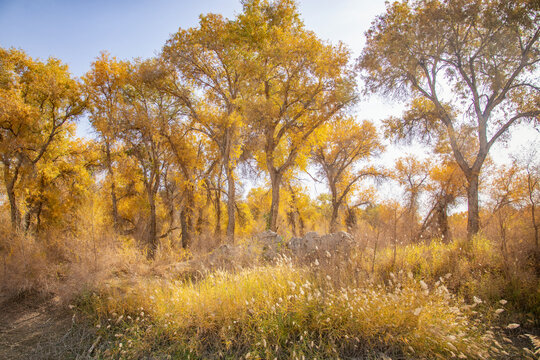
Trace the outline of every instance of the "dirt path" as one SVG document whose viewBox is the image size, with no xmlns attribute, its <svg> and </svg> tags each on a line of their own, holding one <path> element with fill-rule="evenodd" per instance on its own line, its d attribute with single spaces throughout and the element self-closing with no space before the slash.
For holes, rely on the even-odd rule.
<svg viewBox="0 0 540 360">
<path fill-rule="evenodd" d="M 94 334 L 85 327 L 77 324 L 73 312 L 59 304 L 58 299 L 52 298 L 40 298 L 36 295 L 28 295 L 22 298 L 8 300 L 0 298 L 0 359 L 11 360 L 34 359 L 38 360 L 51 359 L 85 359 L 87 356 L 80 356 L 90 347 Z"/>
</svg>

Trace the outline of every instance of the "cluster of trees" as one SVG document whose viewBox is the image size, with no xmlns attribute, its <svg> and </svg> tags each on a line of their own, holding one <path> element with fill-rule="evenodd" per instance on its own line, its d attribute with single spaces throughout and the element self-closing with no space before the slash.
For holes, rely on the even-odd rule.
<svg viewBox="0 0 540 360">
<path fill-rule="evenodd" d="M 481 171 L 492 145 L 515 123 L 525 120 L 537 121 L 540 115 L 540 94 L 536 69 L 540 59 L 538 6 L 535 2 L 486 0 L 437 2 L 425 0 L 389 4 L 387 12 L 376 19 L 368 32 L 365 50 L 354 67 L 348 49 L 342 44 L 332 45 L 305 28 L 293 0 L 244 0 L 243 11 L 232 20 L 213 14 L 201 16 L 199 26 L 174 33 L 157 57 L 145 60 L 121 61 L 103 52 L 80 80 L 72 78 L 66 66 L 54 58 L 44 62 L 31 59 L 20 50 L 0 48 L 0 150 L 5 196 L 13 229 L 38 233 L 50 227 L 74 228 L 80 207 L 94 190 L 106 210 L 114 233 L 134 236 L 146 244 L 149 258 L 154 257 L 160 238 L 177 234 L 186 249 L 204 232 L 233 241 L 235 234 L 248 233 L 263 226 L 275 231 L 289 228 L 294 234 L 318 227 L 325 218 L 332 232 L 344 224 L 351 229 L 357 227 L 359 214 L 374 229 L 384 221 L 393 223 L 395 243 L 400 218 L 408 224 L 407 239 L 438 235 L 449 239 L 448 211 L 462 196 L 468 199 L 468 236 L 480 231 L 478 196 Z M 409 109 L 400 117 L 385 121 L 386 137 L 400 140 L 423 139 L 435 149 L 437 160 L 423 162 L 411 157 L 399 159 L 394 168 L 383 170 L 368 161 L 385 150 L 374 123 L 357 121 L 350 114 L 358 99 L 357 74 L 363 75 L 366 91 L 391 94 L 410 101 Z M 405 189 L 405 202 L 376 205 L 375 191 L 364 186 L 364 179 L 396 179 Z M 500 200 L 506 206 L 530 207 L 537 242 L 538 171 L 532 160 L 514 172 L 529 175 L 529 202 Z M 315 168 L 319 179 L 328 185 L 329 195 L 312 200 L 298 178 L 299 172 Z M 83 141 L 74 137 L 75 121 L 86 114 L 96 134 L 95 139 Z M 427 216 L 419 219 L 420 194 L 429 194 Z M 254 187 L 262 173 L 269 187 Z M 245 186 L 253 187 L 245 200 L 241 197 Z"/>
</svg>

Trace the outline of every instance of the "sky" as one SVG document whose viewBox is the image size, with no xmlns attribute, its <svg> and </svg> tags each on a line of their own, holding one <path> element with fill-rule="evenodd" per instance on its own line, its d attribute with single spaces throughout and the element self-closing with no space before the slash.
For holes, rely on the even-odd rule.
<svg viewBox="0 0 540 360">
<path fill-rule="evenodd" d="M 43 59 L 53 56 L 68 64 L 74 76 L 82 76 L 102 50 L 120 59 L 146 58 L 157 54 L 168 38 L 181 27 L 186 28 L 198 25 L 198 15 L 213 12 L 231 18 L 241 11 L 240 0 L 85 0 L 0 0 L 0 47 L 13 47 L 22 49 L 33 57 Z M 320 38 L 335 43 L 341 41 L 348 45 L 354 58 L 360 55 L 364 42 L 364 33 L 378 14 L 384 13 L 385 0 L 299 0 L 299 10 L 307 28 L 314 31 Z M 356 116 L 360 119 L 367 119 L 377 122 L 392 115 L 400 115 L 403 105 L 373 95 L 360 102 L 356 109 Z M 508 147 L 496 146 L 491 153 L 498 162 L 507 162 L 510 154 L 519 152 L 521 148 L 539 140 L 539 133 L 526 126 L 520 126 L 513 134 Z M 424 148 L 391 146 L 381 161 L 390 164 L 396 157 L 409 153 L 422 156 Z M 91 130 L 86 119 L 81 119 L 78 129 L 78 136 L 91 136 Z"/>
<path fill-rule="evenodd" d="M 53 56 L 68 64 L 72 73 L 76 76 L 81 76 L 88 71 L 92 62 L 100 52 L 105 50 L 120 59 L 131 59 L 137 57 L 147 58 L 157 54 L 171 34 L 177 31 L 179 27 L 186 28 L 198 25 L 198 15 L 210 12 L 218 13 L 230 18 L 241 11 L 240 0 L 202 0 L 196 1 L 174 0 L 87 0 L 0 0 L 0 46 L 6 48 L 13 47 L 22 49 L 31 56 L 43 59 Z M 364 34 L 373 19 L 385 9 L 384 0 L 337 0 L 333 1 L 321 0 L 304 0 L 299 2 L 300 11 L 307 28 L 316 32 L 320 38 L 335 43 L 342 40 L 350 49 L 354 58 L 359 56 L 364 43 Z M 399 110 L 398 106 L 374 97 L 368 101 L 362 103 L 358 109 L 364 118 L 385 118 L 394 107 Z M 88 130 L 87 122 L 81 121 L 79 134 L 84 135 Z"/>
<path fill-rule="evenodd" d="M 230 18 L 241 11 L 240 0 L 201 0 L 197 1 L 167 0 L 87 0 L 0 0 L 0 44 L 4 47 L 13 47 L 21 48 L 33 56 L 44 59 L 50 56 L 58 57 L 70 65 L 71 70 L 75 75 L 80 76 L 87 71 L 91 62 L 101 50 L 107 50 L 118 58 L 148 57 L 154 55 L 179 27 L 185 28 L 197 25 L 199 15 L 210 12 L 222 14 Z M 363 32 L 368 28 L 371 21 L 376 15 L 384 11 L 384 1 L 378 0 L 365 1 L 349 0 L 326 1 L 320 0 L 304 0 L 299 2 L 300 11 L 307 27 L 315 31 L 320 38 L 330 40 L 334 43 L 341 40 L 348 45 L 356 56 L 360 54 L 364 41 Z"/>
</svg>

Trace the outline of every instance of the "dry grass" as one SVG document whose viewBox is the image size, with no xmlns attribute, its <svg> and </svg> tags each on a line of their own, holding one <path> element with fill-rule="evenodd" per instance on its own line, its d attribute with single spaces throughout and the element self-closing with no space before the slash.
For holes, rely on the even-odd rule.
<svg viewBox="0 0 540 360">
<path fill-rule="evenodd" d="M 540 313 L 540 290 L 537 273 L 526 263 L 504 264 L 497 245 L 480 236 L 473 242 L 444 244 L 438 241 L 398 247 L 395 260 L 391 247 L 379 249 L 372 272 L 373 250 L 369 247 L 360 247 L 345 256 L 322 251 L 313 257 L 291 260 L 283 257 L 278 263 L 267 263 L 260 259 L 260 252 L 247 241 L 242 247 L 208 245 L 214 252 L 196 254 L 180 251 L 174 241 L 164 242 L 155 261 L 148 262 L 138 245 L 129 238 L 89 234 L 52 234 L 38 239 L 4 230 L 1 242 L 3 293 L 12 296 L 26 292 L 55 293 L 66 303 L 77 303 L 77 311 L 84 313 L 99 338 L 91 353 L 98 358 L 143 358 L 151 355 L 156 358 L 297 358 L 390 358 L 394 359 L 453 358 L 534 358 L 536 349 L 533 344 L 539 324 L 534 322 Z M 102 229 L 96 229 L 97 234 L 108 234 Z M 506 326 L 513 323 L 521 325 L 515 328 Z M 503 306 L 499 301 L 503 299 L 509 301 Z"/>
<path fill-rule="evenodd" d="M 108 282 L 94 293 L 89 293 L 79 302 L 79 308 L 90 315 L 105 339 L 98 352 L 105 358 L 139 358 L 154 354 L 171 355 L 175 358 L 385 358 L 478 358 L 522 358 L 528 356 L 526 350 L 520 350 L 508 336 L 517 335 L 514 329 L 501 329 L 512 320 L 512 304 L 491 303 L 475 295 L 470 298 L 462 296 L 461 290 L 470 281 L 470 277 L 461 281 L 448 270 L 462 271 L 488 269 L 498 259 L 482 239 L 466 250 L 468 256 L 455 256 L 460 246 L 435 243 L 400 249 L 400 257 L 406 258 L 395 272 L 388 271 L 387 252 L 382 252 L 375 273 L 370 275 L 365 263 L 370 253 L 355 253 L 349 258 L 325 256 L 308 264 L 296 264 L 286 259 L 277 264 L 225 271 L 208 271 L 205 277 L 185 281 L 162 277 L 117 279 Z M 481 258 L 484 264 L 476 263 Z"/>
<path fill-rule="evenodd" d="M 154 279 L 131 284 L 116 281 L 107 283 L 100 292 L 87 296 L 79 306 L 94 315 L 96 324 L 108 338 L 109 344 L 102 350 L 105 357 L 141 358 L 157 351 L 181 357 L 189 355 L 193 358 L 333 358 L 376 355 L 384 352 L 391 357 L 446 358 L 462 355 L 471 358 L 487 359 L 504 350 L 495 340 L 494 335 L 482 328 L 481 319 L 475 315 L 471 307 L 448 292 L 443 283 L 430 290 L 422 283 L 401 274 L 395 276 L 395 281 L 384 286 L 366 283 L 361 286 L 334 287 L 331 282 L 321 284 L 313 269 L 298 268 L 286 262 L 278 264 L 247 269 L 237 273 L 217 272 L 196 283 L 173 282 Z"/>
</svg>

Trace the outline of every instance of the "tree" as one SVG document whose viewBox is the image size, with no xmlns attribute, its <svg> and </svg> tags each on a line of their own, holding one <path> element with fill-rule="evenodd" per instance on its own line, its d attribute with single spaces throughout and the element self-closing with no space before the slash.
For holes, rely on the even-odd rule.
<svg viewBox="0 0 540 360">
<path fill-rule="evenodd" d="M 448 219 L 448 212 L 451 206 L 455 204 L 458 198 L 464 195 L 464 187 L 465 179 L 457 164 L 450 157 L 445 157 L 439 163 L 435 163 L 429 170 L 429 178 L 425 188 L 429 198 L 429 201 L 432 205 L 424 219 L 419 233 L 419 237 L 424 235 L 427 229 L 431 228 L 429 235 L 432 237 L 441 237 L 443 241 L 448 242 L 451 240 Z"/>
<path fill-rule="evenodd" d="M 190 123 L 182 122 L 182 117 L 177 116 L 161 126 L 160 135 L 164 137 L 173 156 L 171 160 L 177 173 L 176 182 L 181 193 L 182 207 L 180 215 L 180 219 L 182 231 L 182 246 L 187 249 L 192 241 L 195 218 L 196 193 L 201 182 L 206 185 L 208 194 L 208 185 L 207 181 L 216 167 L 220 169 L 220 157 L 215 155 L 216 150 L 212 151 L 211 143 L 204 137 L 190 129 Z M 198 223 L 202 220 L 200 213 Z M 201 213 L 203 209 L 199 209 Z"/>
<path fill-rule="evenodd" d="M 539 227 L 536 210 L 540 204 L 540 164 L 538 160 L 538 153 L 536 148 L 528 150 L 523 148 L 522 155 L 514 159 L 515 164 L 520 168 L 519 180 L 522 196 L 522 202 L 526 204 L 530 207 L 530 217 L 532 228 L 533 228 L 535 248 L 536 252 L 540 255 L 539 238 Z"/>
<path fill-rule="evenodd" d="M 94 149 L 96 145 L 91 141 L 86 142 L 79 139 L 75 139 L 69 134 L 64 135 L 61 141 L 55 141 L 45 154 L 42 161 L 38 162 L 33 176 L 25 178 L 21 185 L 25 189 L 24 204 L 26 211 L 22 220 L 22 229 L 27 232 L 33 229 L 34 234 L 41 235 L 44 230 L 59 229 L 71 231 L 76 228 L 78 217 L 76 209 L 82 206 L 87 199 L 89 188 L 94 184 L 93 171 L 97 166 L 97 155 Z"/>
<path fill-rule="evenodd" d="M 247 65 L 251 72 L 250 81 L 250 102 L 246 104 L 247 116 L 251 131 L 259 136 L 259 150 L 255 155 L 261 168 L 268 172 L 272 189 L 272 199 L 268 227 L 273 231 L 277 231 L 280 197 L 280 189 L 284 175 L 297 165 L 305 165 L 311 148 L 317 141 L 318 133 L 322 125 L 337 115 L 356 100 L 354 70 L 348 65 L 349 53 L 342 43 L 335 46 L 325 43 L 316 37 L 314 33 L 306 30 L 300 18 L 294 1 L 288 0 L 273 1 L 245 0 L 243 4 L 243 11 L 238 20 L 241 35 L 246 44 L 247 52 L 246 57 Z"/>
<path fill-rule="evenodd" d="M 406 200 L 407 203 L 405 207 L 404 214 L 407 220 L 409 232 L 408 236 L 410 241 L 416 238 L 418 219 L 419 198 L 426 186 L 429 175 L 428 160 L 420 161 L 411 155 L 396 160 L 394 177 L 397 182 L 404 187 Z"/>
<path fill-rule="evenodd" d="M 108 53 L 103 52 L 92 64 L 91 68 L 83 78 L 85 95 L 88 101 L 88 109 L 90 113 L 90 121 L 100 140 L 103 146 L 104 159 L 104 163 L 109 179 L 113 221 L 115 230 L 119 230 L 121 221 L 118 211 L 118 205 L 117 182 L 115 175 L 114 165 L 115 159 L 115 151 L 118 146 L 118 130 L 121 113 L 121 107 L 123 100 L 123 92 L 127 79 L 128 64 L 115 58 L 111 58 Z"/>
<path fill-rule="evenodd" d="M 327 138 L 312 151 L 312 159 L 320 168 L 320 173 L 325 177 L 331 194 L 332 212 L 330 222 L 330 232 L 337 232 L 339 209 L 348 203 L 348 198 L 357 188 L 359 181 L 368 177 L 382 177 L 382 172 L 371 167 L 359 169 L 357 165 L 382 151 L 383 147 L 379 141 L 375 127 L 371 122 L 366 121 L 360 124 L 351 118 L 336 118 L 325 125 L 324 130 L 327 134 Z"/>
<path fill-rule="evenodd" d="M 449 141 L 453 155 L 467 181 L 468 217 L 467 231 L 469 239 L 479 231 L 478 189 L 480 172 L 491 147 L 505 135 L 511 126 L 523 120 L 539 119 L 540 89 L 537 71 L 540 55 L 538 40 L 540 36 L 538 3 L 533 1 L 479 0 L 470 1 L 462 0 L 418 0 L 388 4 L 386 13 L 376 18 L 367 34 L 367 42 L 357 66 L 362 69 L 367 91 L 389 93 L 401 98 L 412 97 L 411 109 L 397 126 L 398 136 L 409 133 L 422 137 L 445 138 Z M 476 139 L 476 149 L 472 157 L 466 157 L 459 143 L 459 135 L 461 130 L 472 130 Z"/>
<path fill-rule="evenodd" d="M 506 268 L 508 265 L 508 238 L 507 234 L 511 220 L 516 216 L 516 208 L 519 204 L 520 198 L 522 198 L 522 190 L 518 181 L 519 173 L 519 168 L 515 162 L 509 166 L 502 166 L 496 170 L 496 174 L 491 181 L 491 191 L 492 213 L 496 219 L 500 238 L 501 238 L 501 252 L 504 257 Z"/>
<path fill-rule="evenodd" d="M 149 228 L 147 233 L 148 259 L 154 259 L 160 237 L 157 219 L 157 195 L 163 183 L 163 176 L 170 161 L 171 155 L 167 141 L 160 133 L 161 126 L 168 123 L 177 116 L 179 111 L 173 100 L 164 93 L 157 91 L 154 84 L 163 74 L 156 60 L 153 59 L 141 62 L 137 62 L 130 67 L 128 74 L 128 84 L 125 89 L 125 100 L 119 126 L 119 135 L 125 144 L 127 153 L 137 160 L 140 176 L 143 182 L 148 205 Z"/>
<path fill-rule="evenodd" d="M 79 84 L 70 76 L 67 66 L 52 57 L 47 62 L 35 61 L 22 52 L 14 49 L 8 50 L 0 48 L 0 154 L 3 171 L 3 180 L 10 206 L 12 229 L 18 229 L 21 224 L 20 204 L 17 196 L 19 191 L 18 186 L 22 180 L 35 176 L 37 166 L 45 160 L 47 152 L 57 143 L 63 141 L 65 135 L 85 109 L 85 103 L 81 97 Z"/>
<path fill-rule="evenodd" d="M 245 53 L 236 35 L 235 23 L 215 14 L 200 17 L 199 28 L 181 29 L 169 39 L 163 49 L 163 58 L 170 64 L 174 80 L 167 89 L 172 94 L 187 108 L 194 121 L 193 128 L 207 136 L 214 142 L 219 150 L 227 181 L 227 206 L 228 222 L 226 231 L 230 242 L 234 241 L 235 223 L 236 180 L 235 171 L 240 153 L 240 139 L 243 122 L 241 111 L 246 78 Z"/>
</svg>

